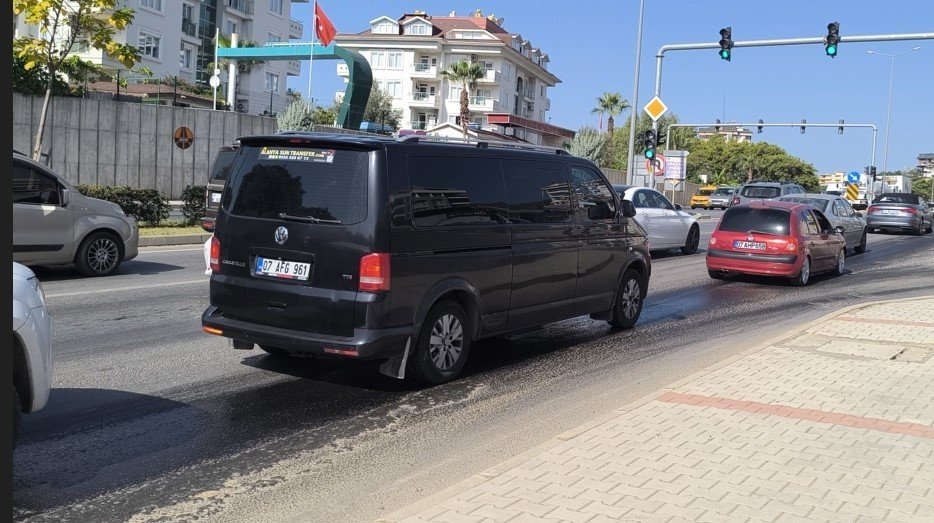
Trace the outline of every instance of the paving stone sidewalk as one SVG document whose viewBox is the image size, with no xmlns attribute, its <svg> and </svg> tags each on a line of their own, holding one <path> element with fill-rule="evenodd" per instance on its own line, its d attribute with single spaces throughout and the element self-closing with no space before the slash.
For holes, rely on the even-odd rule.
<svg viewBox="0 0 934 523">
<path fill-rule="evenodd" d="M 934 296 L 849 307 L 752 349 L 590 424 L 447 490 L 386 517 L 383 521 L 749 521 L 825 520 L 844 521 L 934 521 Z"/>
</svg>

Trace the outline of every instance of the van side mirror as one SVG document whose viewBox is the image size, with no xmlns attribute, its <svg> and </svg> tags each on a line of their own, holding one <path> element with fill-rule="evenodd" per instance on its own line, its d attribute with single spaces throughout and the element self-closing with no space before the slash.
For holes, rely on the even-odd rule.
<svg viewBox="0 0 934 523">
<path fill-rule="evenodd" d="M 605 202 L 597 202 L 588 208 L 588 218 L 593 221 L 599 221 L 608 219 L 612 217 L 609 205 Z"/>
<path fill-rule="evenodd" d="M 67 189 L 62 188 L 61 195 L 62 200 L 61 205 L 63 207 L 67 207 L 70 202 L 70 191 Z"/>
<path fill-rule="evenodd" d="M 632 202 L 628 200 L 621 200 L 621 205 L 622 215 L 627 218 L 631 218 L 636 216 L 636 211 L 634 206 Z"/>
</svg>

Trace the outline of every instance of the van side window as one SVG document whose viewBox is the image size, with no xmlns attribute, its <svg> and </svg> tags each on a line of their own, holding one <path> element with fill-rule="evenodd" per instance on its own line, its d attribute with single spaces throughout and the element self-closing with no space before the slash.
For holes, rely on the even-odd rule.
<svg viewBox="0 0 934 523">
<path fill-rule="evenodd" d="M 571 166 L 571 173 L 572 186 L 576 197 L 576 202 L 578 209 L 583 217 L 587 218 L 588 208 L 599 203 L 604 203 L 609 206 L 610 216 L 614 216 L 616 211 L 615 203 L 612 190 L 603 180 L 600 175 L 591 169 L 585 167 L 575 166 Z"/>
<path fill-rule="evenodd" d="M 522 160 L 503 160 L 502 164 L 506 183 L 509 212 L 513 223 L 562 223 L 571 221 L 570 189 L 564 163 Z"/>
<path fill-rule="evenodd" d="M 467 225 L 503 224 L 509 223 L 505 188 L 499 162 L 492 158 L 458 157 L 412 157 L 409 162 L 409 176 L 412 212 L 414 224 L 421 227 Z"/>
<path fill-rule="evenodd" d="M 60 205 L 60 188 L 57 182 L 51 178 L 25 165 L 14 163 L 13 168 L 13 203 L 42 205 Z"/>
</svg>

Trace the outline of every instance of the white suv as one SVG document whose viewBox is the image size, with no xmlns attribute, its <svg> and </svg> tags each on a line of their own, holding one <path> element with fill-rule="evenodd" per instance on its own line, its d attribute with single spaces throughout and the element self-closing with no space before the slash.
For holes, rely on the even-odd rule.
<svg viewBox="0 0 934 523">
<path fill-rule="evenodd" d="M 52 319 L 46 307 L 45 298 L 41 284 L 31 269 L 13 261 L 13 372 L 14 388 L 13 411 L 13 440 L 15 445 L 22 413 L 34 412 L 44 407 L 49 397 L 52 369 L 51 350 L 52 328 Z"/>
</svg>

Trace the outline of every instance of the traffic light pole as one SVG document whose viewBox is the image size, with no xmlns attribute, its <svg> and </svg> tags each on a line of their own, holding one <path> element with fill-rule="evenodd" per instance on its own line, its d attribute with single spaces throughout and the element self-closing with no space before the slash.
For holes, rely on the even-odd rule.
<svg viewBox="0 0 934 523">
<path fill-rule="evenodd" d="M 844 123 L 803 123 L 799 122 L 791 123 L 735 123 L 731 122 L 727 125 L 750 128 L 753 127 L 805 127 L 828 128 L 868 128 L 872 129 L 872 138 L 870 168 L 875 171 L 876 161 L 876 146 L 878 130 L 876 124 Z M 679 123 L 671 124 L 667 127 L 666 134 L 666 151 L 670 149 L 671 130 L 678 127 L 687 128 L 697 128 L 723 126 L 722 122 L 714 123 Z M 872 197 L 868 203 L 871 203 L 875 196 L 875 186 L 876 178 L 874 175 L 871 183 L 870 190 L 866 192 Z"/>
</svg>

